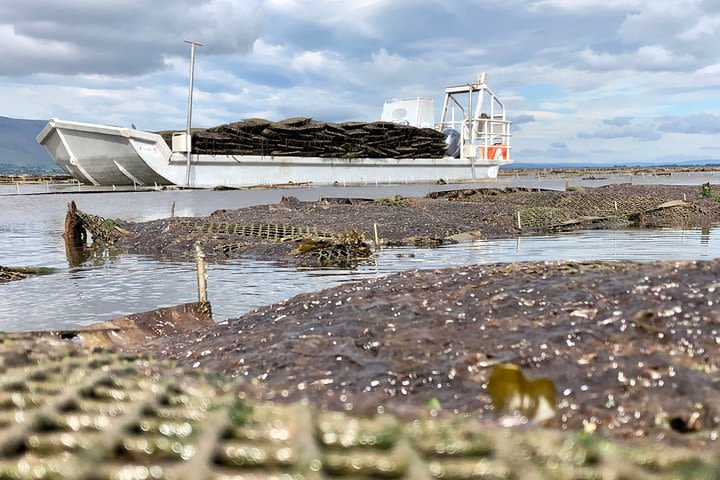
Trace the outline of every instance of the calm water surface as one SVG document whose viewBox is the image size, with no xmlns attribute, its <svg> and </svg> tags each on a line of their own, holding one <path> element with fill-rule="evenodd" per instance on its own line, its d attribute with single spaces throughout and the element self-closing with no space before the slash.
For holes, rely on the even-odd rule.
<svg viewBox="0 0 720 480">
<path fill-rule="evenodd" d="M 0 285 L 0 331 L 67 328 L 114 318 L 122 315 L 196 300 L 194 264 L 160 262 L 137 255 L 109 256 L 89 261 L 80 268 L 69 268 L 66 258 L 61 233 L 66 204 L 73 199 L 82 210 L 100 215 L 135 220 L 149 220 L 168 216 L 173 202 L 178 216 L 206 215 L 219 208 L 235 208 L 255 204 L 276 202 L 284 195 L 292 195 L 304 200 L 312 200 L 325 196 L 377 197 L 398 194 L 397 186 L 391 191 L 381 188 L 322 189 L 252 190 L 221 192 L 193 191 L 141 192 L 85 194 L 76 191 L 47 195 L 15 195 L 15 187 L 2 187 L 0 191 L 0 265 L 56 266 L 57 274 Z M 720 256 L 720 228 L 707 230 L 598 231 L 504 240 L 480 241 L 434 249 L 397 248 L 383 250 L 374 261 L 355 270 L 324 270 L 302 269 L 253 260 L 240 260 L 209 266 L 209 294 L 216 320 L 237 316 L 254 308 L 288 298 L 294 295 L 346 282 L 388 274 L 412 268 L 430 269 L 470 264 L 538 260 L 574 259 L 578 260 L 607 259 L 659 260 L 712 259 Z M 408 186 L 401 194 L 426 194 L 430 186 Z M 47 187 L 22 186 L 22 190 L 33 188 L 42 193 Z"/>
</svg>

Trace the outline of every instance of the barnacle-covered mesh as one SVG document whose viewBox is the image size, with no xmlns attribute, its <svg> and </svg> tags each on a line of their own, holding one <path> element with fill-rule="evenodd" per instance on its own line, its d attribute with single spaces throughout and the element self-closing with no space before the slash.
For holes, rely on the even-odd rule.
<svg viewBox="0 0 720 480">
<path fill-rule="evenodd" d="M 304 404 L 279 404 L 255 400 L 242 383 L 215 379 L 200 372 L 177 369 L 171 364 L 100 350 L 91 351 L 55 335 L 1 334 L 0 339 L 0 479 L 132 479 L 245 478 L 249 479 L 342 478 L 451 478 L 456 479 L 503 478 L 718 478 L 720 467 L 717 457 L 699 452 L 645 444 L 622 446 L 585 434 L 539 429 L 508 430 L 463 417 L 431 413 L 409 422 L 384 414 L 367 417 L 346 412 L 323 412 Z"/>
<path fill-rule="evenodd" d="M 474 202 L 484 204 L 500 203 L 506 206 L 512 206 L 519 218 L 521 228 L 558 228 L 572 224 L 603 221 L 629 222 L 644 218 L 652 218 L 654 224 L 681 224 L 695 214 L 702 212 L 702 208 L 684 198 L 671 195 L 637 194 L 630 195 L 617 191 L 598 189 L 575 190 L 566 192 L 558 191 L 539 191 L 535 189 L 512 189 L 502 190 L 485 189 L 481 190 L 464 190 L 438 193 L 430 196 L 445 197 L 453 201 Z"/>
</svg>

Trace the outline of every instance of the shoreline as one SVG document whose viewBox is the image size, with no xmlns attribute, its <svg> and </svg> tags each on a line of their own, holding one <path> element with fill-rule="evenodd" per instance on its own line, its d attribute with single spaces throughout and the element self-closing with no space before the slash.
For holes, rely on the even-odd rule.
<svg viewBox="0 0 720 480">
<path fill-rule="evenodd" d="M 49 173 L 42 173 L 38 174 L 34 173 L 2 173 L 0 176 L 0 185 L 25 184 L 45 184 L 70 183 L 74 182 L 73 177 L 67 174 Z"/>
<path fill-rule="evenodd" d="M 398 246 L 432 247 L 464 241 L 505 238 L 587 229 L 650 228 L 707 228 L 720 222 L 720 187 L 708 187 L 622 184 L 593 188 L 581 188 L 562 191 L 520 188 L 490 189 L 464 189 L 432 193 L 422 198 L 395 197 L 372 200 L 352 198 L 328 198 L 317 201 L 303 202 L 289 196 L 276 204 L 218 210 L 206 217 L 171 218 L 141 223 L 112 221 L 121 230 L 92 232 L 94 236 L 108 239 L 120 251 L 145 254 L 166 260 L 193 258 L 195 242 L 201 242 L 206 256 L 215 260 L 242 258 L 279 261 L 297 265 L 348 266 L 371 259 L 375 248 Z M 98 218 L 91 221 L 101 229 L 105 219 Z"/>
<path fill-rule="evenodd" d="M 654 166 L 617 166 L 595 167 L 591 166 L 579 167 L 552 168 L 548 167 L 536 168 L 512 168 L 512 166 L 499 170 L 499 176 L 513 176 L 520 171 L 525 175 L 534 175 L 539 174 L 547 176 L 551 175 L 570 176 L 570 177 L 592 175 L 612 175 L 635 176 L 644 174 L 665 176 L 677 173 L 693 173 L 720 172 L 720 165 L 716 164 L 709 164 L 707 165 L 691 165 L 687 166 L 671 165 L 664 166 L 660 165 Z"/>
<path fill-rule="evenodd" d="M 498 174 L 499 178 L 517 176 L 533 176 L 567 178 L 588 177 L 587 180 L 611 179 L 616 176 L 669 176 L 674 174 L 693 173 L 720 173 L 720 165 L 712 164 L 685 166 L 678 165 L 634 166 L 610 166 L 596 167 L 592 166 L 576 167 L 569 166 L 564 168 L 550 167 L 540 167 L 536 168 L 525 165 L 521 168 L 506 167 L 499 170 Z M 0 185 L 11 185 L 16 183 L 25 184 L 64 183 L 76 183 L 72 176 L 65 173 L 31 173 L 19 171 L 0 173 Z M 259 184 L 258 186 L 244 188 L 269 188 Z M 216 189 L 223 189 L 224 187 L 220 185 Z M 462 184 L 455 184 L 460 189 Z"/>
</svg>

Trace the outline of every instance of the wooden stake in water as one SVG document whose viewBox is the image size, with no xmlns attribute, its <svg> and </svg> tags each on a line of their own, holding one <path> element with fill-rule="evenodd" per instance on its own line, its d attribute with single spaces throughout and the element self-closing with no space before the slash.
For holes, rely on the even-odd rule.
<svg viewBox="0 0 720 480">
<path fill-rule="evenodd" d="M 195 247 L 197 271 L 198 295 L 198 301 L 201 303 L 208 303 L 207 292 L 207 278 L 206 265 L 204 260 L 205 256 L 202 250 L 201 242 L 196 242 Z"/>
<path fill-rule="evenodd" d="M 683 197 L 684 201 L 687 201 L 687 196 L 684 192 Z"/>
<path fill-rule="evenodd" d="M 18 195 L 20 194 L 19 183 L 16 183 L 16 191 Z"/>
<path fill-rule="evenodd" d="M 173 201 L 171 207 L 171 211 L 170 218 L 174 218 L 175 214 L 175 211 L 176 203 L 177 202 Z"/>
<path fill-rule="evenodd" d="M 618 210 L 618 205 L 617 201 L 614 201 L 614 206 L 616 213 Z"/>
<path fill-rule="evenodd" d="M 521 219 L 520 213 L 521 212 L 517 211 L 517 225 L 519 230 L 522 230 Z"/>
<path fill-rule="evenodd" d="M 378 234 L 378 230 L 377 223 L 374 223 L 374 239 L 376 251 L 379 251 L 380 249 L 380 239 Z"/>
</svg>

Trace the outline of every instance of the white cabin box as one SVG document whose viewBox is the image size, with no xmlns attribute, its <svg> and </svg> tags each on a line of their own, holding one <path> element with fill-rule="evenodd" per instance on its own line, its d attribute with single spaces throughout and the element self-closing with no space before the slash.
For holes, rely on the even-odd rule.
<svg viewBox="0 0 720 480">
<path fill-rule="evenodd" d="M 185 153 L 189 151 L 191 146 L 191 137 L 188 136 L 186 132 L 178 132 L 172 134 L 172 153 Z"/>
<path fill-rule="evenodd" d="M 384 121 L 403 124 L 421 128 L 434 128 L 435 122 L 434 103 L 432 99 L 419 97 L 412 99 L 399 99 L 387 100 L 384 105 L 381 120 Z"/>
</svg>

